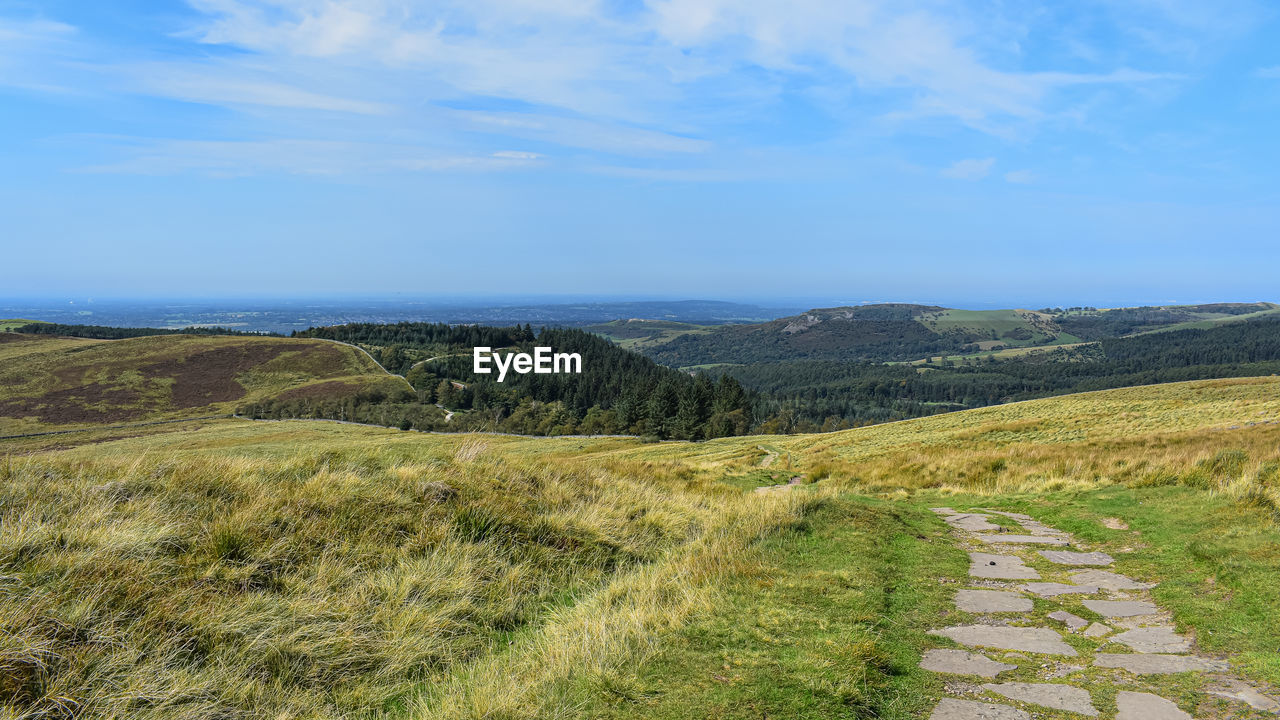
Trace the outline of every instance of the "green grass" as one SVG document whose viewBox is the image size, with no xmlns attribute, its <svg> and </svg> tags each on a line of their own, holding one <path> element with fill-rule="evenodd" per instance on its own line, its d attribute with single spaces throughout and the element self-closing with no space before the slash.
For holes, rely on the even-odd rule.
<svg viewBox="0 0 1280 720">
<path fill-rule="evenodd" d="M 0 333 L 6 333 L 13 332 L 17 329 L 27 325 L 42 322 L 20 319 L 0 319 Z"/>
<path fill-rule="evenodd" d="M 960 332 L 984 337 L 995 336 L 990 339 L 1006 346 L 1034 346 L 1066 342 L 1079 342 L 1078 338 L 1060 332 L 1047 317 L 1035 312 L 1009 309 L 979 311 L 955 309 L 947 309 L 942 311 L 927 313 L 921 316 L 920 322 L 933 331 L 944 334 Z"/>
<path fill-rule="evenodd" d="M 997 350 L 989 350 L 966 354 L 934 356 L 930 358 L 894 364 L 901 364 L 924 365 L 930 361 L 940 363 L 949 361 L 958 364 L 972 364 L 990 357 L 998 359 L 1025 358 L 1048 354 L 1058 350 L 1068 351 L 1098 344 L 1090 342 L 1079 342 L 1073 339 L 1061 339 L 1057 341 L 1039 345 L 1019 347 L 1008 347 Z M 1072 359 L 1069 354 L 1066 359 Z M 1064 334 L 1066 338 L 1072 337 Z"/>
<path fill-rule="evenodd" d="M 926 511 L 863 498 L 830 498 L 802 524 L 762 544 L 758 570 L 727 584 L 715 597 L 715 608 L 696 617 L 689 627 L 663 641 L 662 649 L 636 673 L 616 675 L 601 687 L 584 689 L 584 716 L 596 718 L 733 718 L 917 718 L 926 716 L 941 688 L 939 677 L 916 668 L 922 649 L 931 644 L 923 630 L 937 625 L 949 601 L 949 590 L 938 579 L 964 575 L 968 558 L 952 545 L 940 523 Z"/>
<path fill-rule="evenodd" d="M 1255 319 L 1280 315 L 1280 307 L 1273 307 L 1250 313 L 1235 315 L 1220 313 L 1197 313 L 1200 319 L 1183 322 L 1155 329 L 1137 333 L 1135 335 L 1166 332 L 1189 329 L 1209 329 L 1223 324 L 1248 321 Z"/>
<path fill-rule="evenodd" d="M 1271 509 L 1242 504 L 1226 494 L 1179 486 L 1115 487 L 1068 493 L 1003 495 L 995 507 L 1027 513 L 1051 525 L 1071 532 L 1079 539 L 1113 555 L 1116 571 L 1147 581 L 1160 582 L 1152 592 L 1159 604 L 1172 611 L 1179 629 L 1194 628 L 1199 649 L 1212 655 L 1230 658 L 1246 674 L 1280 686 L 1280 624 L 1275 623 L 1276 609 L 1280 607 L 1280 528 Z M 973 496 L 951 495 L 922 499 L 957 507 L 990 505 L 990 499 Z M 1127 531 L 1105 528 L 1103 518 L 1119 518 L 1130 527 Z M 1087 610 L 1071 610 L 1088 617 Z"/>
</svg>

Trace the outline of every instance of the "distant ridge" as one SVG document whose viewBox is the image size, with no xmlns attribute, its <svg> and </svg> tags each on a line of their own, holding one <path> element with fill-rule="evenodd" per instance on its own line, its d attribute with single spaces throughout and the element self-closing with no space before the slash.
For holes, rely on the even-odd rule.
<svg viewBox="0 0 1280 720">
<path fill-rule="evenodd" d="M 1039 309 L 967 310 L 930 305 L 893 303 L 813 309 L 800 314 L 766 322 L 709 328 L 691 328 L 683 333 L 672 327 L 661 328 L 662 340 L 635 344 L 661 363 L 677 366 L 696 366 L 717 363 L 775 362 L 792 360 L 907 361 L 938 355 L 953 355 L 1012 348 L 1039 347 L 1089 342 L 1146 332 L 1202 327 L 1280 314 L 1280 305 L 1266 302 L 1100 309 L 1088 307 Z M 602 334 L 613 335 L 608 328 L 596 328 Z M 627 333 L 634 339 L 641 334 L 634 329 Z"/>
</svg>

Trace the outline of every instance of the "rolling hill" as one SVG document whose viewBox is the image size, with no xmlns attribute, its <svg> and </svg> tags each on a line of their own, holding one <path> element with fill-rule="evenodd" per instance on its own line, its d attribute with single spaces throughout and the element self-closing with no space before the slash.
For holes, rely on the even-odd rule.
<svg viewBox="0 0 1280 720">
<path fill-rule="evenodd" d="M 339 398 L 377 391 L 383 394 L 411 391 L 403 379 L 386 374 L 369 356 L 355 348 L 325 341 L 241 336 L 164 335 L 115 340 L 104 340 L 6 333 L 0 335 L 0 429 L 1 435 L 164 420 L 231 413 L 239 403 L 270 399 Z"/>
<path fill-rule="evenodd" d="M 1280 380 L 1261 378 L 1174 384 L 1074 395 L 814 436 L 727 438 L 700 443 L 643 443 L 636 440 L 421 434 L 347 425 L 223 419 L 181 433 L 160 425 L 138 437 L 41 452 L 38 438 L 9 443 L 23 453 L 0 464 L 0 563 L 6 590 L 0 594 L 0 703 L 11 716 L 52 715 L 71 707 L 76 717 L 678 718 L 707 711 L 718 717 L 924 718 L 944 691 L 944 680 L 917 667 L 922 653 L 940 642 L 925 631 L 957 619 L 950 597 L 969 563 L 930 506 L 1017 509 L 1061 526 L 1116 557 L 1116 570 L 1161 583 L 1154 594 L 1181 629 L 1194 628 L 1198 651 L 1227 660 L 1231 673 L 1263 688 L 1278 682 L 1280 520 Z M 1262 718 L 1262 714 L 1208 693 L 1209 677 L 1142 677 L 1141 689 L 1170 696 L 1201 717 Z M 1105 713 L 1134 679 L 1089 670 L 1088 687 Z M 1015 680 L 1037 677 L 1042 662 L 1010 655 Z M 1106 641 L 1069 638 L 1086 660 Z M 794 477 L 801 483 L 781 492 L 749 492 Z"/>
<path fill-rule="evenodd" d="M 1075 344 L 1155 331 L 1212 327 L 1220 324 L 1280 315 L 1280 306 L 1270 303 L 1227 304 L 1104 309 L 1090 308 L 974 311 L 923 305 L 887 304 L 809 310 L 803 314 L 763 323 L 685 329 L 667 326 L 650 333 L 631 331 L 627 325 L 596 326 L 594 330 L 620 341 L 631 340 L 634 347 L 660 362 L 677 367 L 805 360 L 864 361 L 876 362 L 911 361 L 933 356 L 990 354 L 1001 350 Z"/>
</svg>

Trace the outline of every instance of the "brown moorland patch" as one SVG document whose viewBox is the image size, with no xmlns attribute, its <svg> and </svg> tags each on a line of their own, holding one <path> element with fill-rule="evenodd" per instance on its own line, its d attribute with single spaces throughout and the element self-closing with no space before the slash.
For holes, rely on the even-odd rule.
<svg viewBox="0 0 1280 720">
<path fill-rule="evenodd" d="M 281 401 L 329 398 L 337 396 L 346 396 L 354 394 L 360 389 L 359 385 L 350 382 L 339 380 L 331 380 L 291 389 L 283 392 L 276 396 Z"/>
<path fill-rule="evenodd" d="M 244 397 L 248 390 L 236 380 L 238 376 L 276 358 L 291 348 L 284 345 L 247 344 L 226 346 L 201 351 L 185 357 L 168 359 L 138 368 L 146 378 L 172 378 L 171 401 L 174 408 L 183 409 L 207 406 L 214 403 L 235 401 Z"/>
<path fill-rule="evenodd" d="M 122 423 L 173 416 L 246 399 L 250 396 L 269 396 L 283 391 L 293 398 L 321 398 L 331 394 L 350 395 L 362 387 L 361 379 L 382 381 L 391 378 L 352 349 L 335 344 L 305 340 L 205 337 L 179 335 L 97 342 L 81 347 L 51 347 L 48 351 L 24 355 L 0 368 L 0 418 L 27 418 L 52 426 Z M 31 336 L 16 336 L 34 343 Z"/>
</svg>

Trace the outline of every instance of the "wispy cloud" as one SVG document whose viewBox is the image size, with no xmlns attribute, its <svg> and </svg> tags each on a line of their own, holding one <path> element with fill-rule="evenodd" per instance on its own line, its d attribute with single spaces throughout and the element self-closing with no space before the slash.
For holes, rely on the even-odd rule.
<svg viewBox="0 0 1280 720">
<path fill-rule="evenodd" d="M 508 170 L 535 166 L 544 156 L 531 151 L 503 150 L 481 155 L 470 155 L 431 150 L 416 146 L 283 139 L 260 141 L 208 141 L 107 138 L 127 158 L 119 161 L 80 168 L 79 172 L 166 175 L 194 173 L 217 177 L 235 177 L 275 173 L 320 176 L 400 172 L 480 171 Z"/>
<path fill-rule="evenodd" d="M 983 158 L 981 159 L 967 159 L 961 160 L 940 171 L 940 175 L 945 178 L 963 180 L 979 180 L 988 176 L 995 163 L 995 158 Z"/>
<path fill-rule="evenodd" d="M 1036 178 L 1035 174 L 1029 170 L 1016 170 L 1005 173 L 1004 178 L 1007 182 L 1017 184 L 1029 184 L 1035 182 Z"/>
<path fill-rule="evenodd" d="M 125 66 L 108 69 L 119 76 L 124 76 L 136 91 L 195 103 L 231 106 L 257 106 L 330 111 L 375 115 L 392 112 L 392 106 L 385 103 L 339 97 L 311 91 L 284 83 L 265 79 L 256 79 L 239 69 L 228 71 L 216 66 L 179 68 L 157 63 Z"/>
<path fill-rule="evenodd" d="M 345 65 L 369 63 L 412 72 L 455 93 L 507 98 L 594 116 L 645 122 L 669 113 L 706 89 L 732 95 L 743 81 L 742 69 L 755 67 L 825 85 L 854 87 L 863 92 L 910 92 L 910 99 L 894 112 L 897 118 L 943 116 L 986 131 L 1000 121 L 1033 122 L 1054 114 L 1047 102 L 1054 91 L 1082 85 L 1143 83 L 1170 78 L 1165 74 L 1114 68 L 1101 72 L 1024 72 L 987 63 L 954 16 L 885 0 L 803 0 L 785 5 L 766 0 L 648 0 L 640 11 L 612 14 L 605 4 L 583 0 L 537 3 L 526 0 L 478 0 L 424 4 L 386 0 L 357 0 L 345 3 L 310 0 L 196 0 L 209 21 L 196 34 L 203 43 L 241 47 L 266 55 L 318 60 Z"/>
<path fill-rule="evenodd" d="M 650 130 L 576 118 L 526 113 L 458 111 L 453 116 L 465 129 L 533 140 L 569 147 L 583 148 L 624 155 L 649 155 L 675 153 L 687 154 L 705 152 L 711 148 L 709 141 Z"/>
<path fill-rule="evenodd" d="M 989 6 L 887 0 L 639 0 L 635 3 L 566 0 L 187 0 L 192 12 L 164 41 L 186 45 L 185 52 L 118 45 L 56 21 L 0 22 L 0 83 L 77 88 L 105 95 L 132 95 L 223 107 L 246 118 L 241 128 L 224 122 L 218 129 L 247 144 L 265 137 L 296 137 L 300 113 L 314 113 L 306 126 L 317 142 L 361 144 L 382 136 L 435 155 L 445 146 L 451 157 L 484 157 L 524 143 L 543 155 L 592 153 L 639 158 L 701 156 L 708 164 L 743 149 L 791 145 L 792 138 L 762 129 L 791 122 L 798 95 L 807 102 L 803 124 L 832 126 L 810 142 L 839 141 L 849 128 L 875 124 L 890 135 L 925 127 L 931 132 L 972 132 L 1021 141 L 1054 122 L 1084 124 L 1095 106 L 1115 107 L 1114 97 L 1141 97 L 1147 85 L 1176 86 L 1181 74 L 1143 67 L 1135 59 L 1073 53 L 1062 67 L 1026 59 L 1019 45 L 1043 20 L 1030 11 L 991 18 Z M 1162 25 L 1186 29 L 1204 14 L 1178 0 L 1145 0 L 1147 15 L 1168 14 Z M 578 168 L 626 166 L 611 158 L 600 158 Z M 943 175 L 957 178 L 976 169 L 952 168 Z"/>
<path fill-rule="evenodd" d="M 1262 67 L 1255 71 L 1256 76 L 1266 79 L 1280 79 L 1280 66 Z"/>
</svg>

